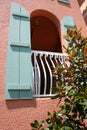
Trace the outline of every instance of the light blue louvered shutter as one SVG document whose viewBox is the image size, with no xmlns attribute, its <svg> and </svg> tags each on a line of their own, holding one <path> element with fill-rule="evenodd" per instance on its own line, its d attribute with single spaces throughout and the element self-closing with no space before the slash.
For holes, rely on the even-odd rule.
<svg viewBox="0 0 87 130">
<path fill-rule="evenodd" d="M 31 50 L 30 33 L 30 17 L 26 10 L 24 8 L 17 4 L 13 2 L 11 6 L 10 23 L 9 39 L 8 44 L 8 53 L 7 58 L 6 75 L 6 81 L 5 98 L 8 99 L 20 99 L 31 98 L 33 97 L 32 92 L 32 71 L 31 54 Z"/>
<path fill-rule="evenodd" d="M 62 25 L 64 34 L 66 34 L 67 28 L 68 28 L 72 29 L 75 25 L 74 18 L 70 16 L 67 16 L 63 18 L 62 21 Z M 65 43 L 68 44 L 68 42 Z"/>
<path fill-rule="evenodd" d="M 69 0 L 57 0 L 64 3 L 69 4 Z"/>
</svg>

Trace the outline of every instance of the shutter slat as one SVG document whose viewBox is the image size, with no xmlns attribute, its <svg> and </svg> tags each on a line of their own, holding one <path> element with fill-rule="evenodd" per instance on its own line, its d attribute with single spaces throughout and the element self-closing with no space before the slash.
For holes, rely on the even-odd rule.
<svg viewBox="0 0 87 130">
<path fill-rule="evenodd" d="M 15 12 L 11 15 L 15 16 L 27 18 L 29 18 L 29 16 L 25 14 L 19 13 L 15 13 Z"/>
<path fill-rule="evenodd" d="M 10 42 L 12 43 L 9 45 L 14 46 L 18 47 L 16 46 L 21 47 L 28 47 L 28 49 L 30 45 L 28 44 L 30 43 L 26 43 L 16 42 Z"/>
<path fill-rule="evenodd" d="M 12 85 L 8 85 L 8 90 L 30 90 L 31 88 L 31 86 L 27 85 L 18 85 L 12 84 L 14 85 L 10 84 Z M 19 86 L 20 86 L 20 87 L 19 88 Z"/>
<path fill-rule="evenodd" d="M 64 3 L 69 4 L 69 0 L 58 0 L 59 2 L 63 2 Z"/>
</svg>

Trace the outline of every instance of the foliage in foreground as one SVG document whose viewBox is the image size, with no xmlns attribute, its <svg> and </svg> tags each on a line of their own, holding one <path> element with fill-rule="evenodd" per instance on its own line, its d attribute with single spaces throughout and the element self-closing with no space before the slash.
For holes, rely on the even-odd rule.
<svg viewBox="0 0 87 130">
<path fill-rule="evenodd" d="M 81 33 L 81 28 L 79 31 L 75 26 L 72 30 L 68 29 L 67 30 L 67 34 L 68 35 L 64 36 L 68 43 L 68 47 L 66 48 L 64 47 L 67 54 L 67 57 L 64 59 L 68 61 L 67 64 L 60 65 L 58 64 L 54 71 L 53 75 L 54 75 L 56 82 L 56 86 L 54 89 L 56 96 L 52 98 L 57 99 L 58 99 L 59 103 L 60 104 L 61 104 L 62 100 L 64 103 L 61 105 L 60 106 L 60 110 L 59 111 L 55 111 L 51 114 L 52 113 L 48 112 L 48 117 L 46 120 L 39 123 L 36 119 L 33 124 L 31 122 L 32 130 L 87 130 L 87 128 L 85 124 L 85 121 L 87 117 L 87 37 L 83 37 Z M 48 128 L 44 128 L 46 123 L 47 127 Z"/>
</svg>

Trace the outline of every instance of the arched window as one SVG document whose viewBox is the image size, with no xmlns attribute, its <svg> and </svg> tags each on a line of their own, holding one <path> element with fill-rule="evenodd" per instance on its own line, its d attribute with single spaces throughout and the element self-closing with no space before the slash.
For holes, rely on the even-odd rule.
<svg viewBox="0 0 87 130">
<path fill-rule="evenodd" d="M 36 10 L 31 13 L 31 44 L 32 50 L 44 51 L 55 52 L 62 52 L 60 38 L 60 23 L 58 19 L 51 13 L 45 10 L 43 10 L 39 9 L 41 10 Z"/>
</svg>

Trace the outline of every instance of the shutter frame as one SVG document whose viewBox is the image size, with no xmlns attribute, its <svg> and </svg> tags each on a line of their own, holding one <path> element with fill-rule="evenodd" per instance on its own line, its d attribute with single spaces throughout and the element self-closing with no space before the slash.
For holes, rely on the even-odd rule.
<svg viewBox="0 0 87 130">
<path fill-rule="evenodd" d="M 32 77 L 33 79 L 32 72 L 31 54 L 31 48 L 30 32 L 30 17 L 28 13 L 23 7 L 18 4 L 14 2 L 12 2 L 11 5 L 10 23 L 9 37 L 8 46 L 7 62 L 6 71 L 6 76 L 5 99 L 22 99 L 33 98 L 33 92 L 32 94 L 33 89 L 32 86 L 33 88 Z M 23 26 L 25 27 L 22 27 Z"/>
</svg>

